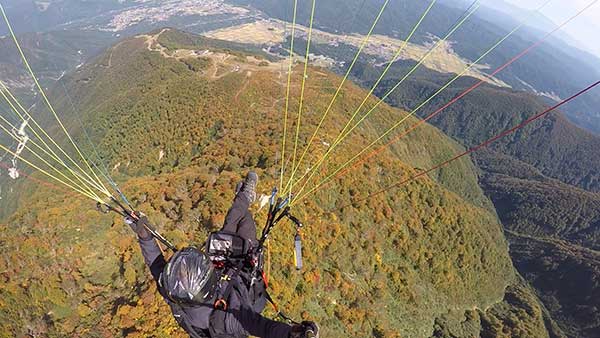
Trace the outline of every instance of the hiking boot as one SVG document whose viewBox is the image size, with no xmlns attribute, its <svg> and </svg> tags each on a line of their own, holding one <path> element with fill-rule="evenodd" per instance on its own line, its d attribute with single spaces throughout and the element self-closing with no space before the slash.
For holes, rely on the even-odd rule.
<svg viewBox="0 0 600 338">
<path fill-rule="evenodd" d="M 239 183 L 236 187 L 236 195 L 240 195 L 244 197 L 251 203 L 255 202 L 257 197 L 256 192 L 256 188 L 258 181 L 258 176 L 254 171 L 250 171 L 247 175 L 244 181 Z"/>
</svg>

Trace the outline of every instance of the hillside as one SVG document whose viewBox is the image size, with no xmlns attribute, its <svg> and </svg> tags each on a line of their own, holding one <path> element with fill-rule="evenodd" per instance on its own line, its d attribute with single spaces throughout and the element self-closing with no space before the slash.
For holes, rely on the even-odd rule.
<svg viewBox="0 0 600 338">
<path fill-rule="evenodd" d="M 587 332 L 592 331 L 600 317 L 593 307 L 588 311 L 572 311 L 573 315 L 566 315 L 568 307 L 585 309 L 590 306 L 589 296 L 597 292 L 595 283 L 588 288 L 574 288 L 584 274 L 594 281 L 600 278 L 600 267 L 596 258 L 600 233 L 598 207 L 598 153 L 600 138 L 573 125 L 560 112 L 556 112 L 491 145 L 488 150 L 477 152 L 474 156 L 480 172 L 480 185 L 493 202 L 504 228 L 516 235 L 509 237 L 510 253 L 516 268 L 535 289 L 552 317 L 569 337 L 588 337 Z M 485 85 L 475 90 L 429 121 L 466 147 L 472 147 L 544 110 L 546 104 L 530 94 Z M 388 98 L 391 104 L 405 108 L 414 107 L 434 92 L 450 75 L 427 71 L 420 74 Z M 470 87 L 476 80 L 462 77 L 453 88 L 441 94 L 419 113 L 423 118 Z M 543 278 L 550 273 L 558 274 L 561 279 L 551 283 L 542 283 Z M 570 251 L 579 251 L 579 246 L 591 254 L 571 256 Z M 384 92 L 394 82 L 392 74 L 380 92 Z M 561 252 L 572 258 L 562 259 Z M 562 242 L 560 247 L 548 244 Z"/>
<path fill-rule="evenodd" d="M 535 168 L 505 155 L 490 151 L 479 153 L 476 157 L 476 161 L 484 172 L 481 178 L 481 185 L 493 202 L 505 228 L 518 233 L 539 237 L 556 237 L 595 250 L 600 250 L 600 195 L 582 190 L 544 176 Z"/>
<path fill-rule="evenodd" d="M 561 113 L 554 113 L 547 118 L 532 124 L 494 144 L 491 148 L 535 167 L 547 176 L 592 192 L 600 192 L 600 177 L 597 168 L 600 164 L 600 138 L 572 124 Z M 484 85 L 470 93 L 429 121 L 466 146 L 474 146 L 545 109 L 544 102 L 529 94 Z M 427 80 L 417 77 L 390 96 L 389 100 L 392 105 L 408 108 L 415 107 L 426 99 L 439 88 L 439 83 L 445 83 L 444 76 Z M 476 80 L 465 78 L 452 87 L 439 95 L 417 114 L 423 117 L 428 115 L 470 87 Z M 382 86 L 381 92 L 396 82 L 390 80 Z"/>
<path fill-rule="evenodd" d="M 292 316 L 320 321 L 324 337 L 359 336 L 391 337 L 516 336 L 544 337 L 561 334 L 529 288 L 518 279 L 511 264 L 502 228 L 478 185 L 475 166 L 467 159 L 453 164 L 431 178 L 412 183 L 396 191 L 337 211 L 334 207 L 395 181 L 460 150 L 460 146 L 429 125 L 395 146 L 376 163 L 362 166 L 352 180 L 341 180 L 294 210 L 305 222 L 305 269 L 298 274 L 289 263 L 292 229 L 282 226 L 272 236 L 272 293 Z M 65 84 L 101 156 L 134 204 L 149 215 L 164 234 L 179 245 L 202 242 L 207 232 L 219 228 L 233 193 L 233 187 L 247 169 L 256 169 L 262 177 L 259 190 L 267 193 L 277 180 L 284 75 L 277 61 L 237 46 L 167 29 L 121 42 L 67 78 Z M 6 254 L 0 265 L 3 281 L 0 287 L 0 336 L 103 337 L 183 336 L 161 302 L 143 264 L 133 236 L 120 219 L 97 213 L 88 201 L 29 185 L 30 192 L 19 195 L 19 208 L 2 227 L 0 239 Z M 306 90 L 306 108 L 301 135 L 301 146 L 310 135 L 340 78 L 325 70 L 310 67 Z M 351 84 L 344 89 L 311 156 L 317 156 L 341 128 L 351 107 L 357 106 L 366 92 Z M 368 143 L 388 121 L 403 116 L 406 112 L 386 106 L 343 146 L 329 164 L 333 167 Z M 49 92 L 85 151 L 91 152 L 65 99 L 57 88 Z M 293 84 L 299 83 L 300 68 L 295 68 Z M 292 94 L 297 97 L 300 87 L 294 84 Z M 290 111 L 299 109 L 294 99 Z"/>
<path fill-rule="evenodd" d="M 102 32 L 61 30 L 52 32 L 36 33 L 28 33 L 19 36 L 20 42 L 31 66 L 35 69 L 41 83 L 46 86 L 54 86 L 68 70 L 74 70 L 81 66 L 88 59 L 95 56 L 116 40 L 110 33 Z M 29 75 L 24 68 L 19 54 L 10 35 L 0 36 L 0 77 L 4 83 L 15 89 L 15 93 L 29 102 L 35 102 L 34 93 L 32 89 L 34 85 Z"/>
<path fill-rule="evenodd" d="M 599 292 L 600 269 L 599 248 L 600 233 L 598 204 L 600 197 L 597 193 L 588 192 L 544 176 L 538 170 L 531 166 L 505 155 L 490 151 L 477 154 L 477 162 L 484 172 L 480 184 L 494 203 L 505 228 L 509 230 L 510 252 L 516 268 L 531 284 L 563 331 L 571 337 L 590 337 L 599 329 L 600 316 L 594 304 Z"/>
<path fill-rule="evenodd" d="M 539 296 L 546 306 L 554 319 L 561 323 L 561 329 L 570 337 L 595 337 L 600 328 L 600 314 L 598 313 L 597 300 L 600 295 L 600 276 L 599 272 L 600 258 L 598 251 L 591 250 L 556 239 L 542 239 L 510 233 L 508 237 L 511 243 L 515 266 L 536 289 Z"/>
</svg>

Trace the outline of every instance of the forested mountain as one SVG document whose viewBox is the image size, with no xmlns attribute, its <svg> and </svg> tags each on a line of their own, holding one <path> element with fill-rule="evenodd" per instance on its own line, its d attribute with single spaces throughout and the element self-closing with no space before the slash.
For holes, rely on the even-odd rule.
<svg viewBox="0 0 600 338">
<path fill-rule="evenodd" d="M 296 209 L 305 222 L 306 269 L 298 273 L 288 264 L 291 230 L 283 226 L 272 237 L 272 292 L 292 315 L 320 321 L 324 336 L 428 337 L 473 336 L 499 337 L 504 335 L 546 337 L 562 334 L 528 287 L 518 277 L 512 267 L 502 229 L 478 185 L 473 164 L 468 160 L 458 161 L 433 178 L 416 181 L 396 191 L 336 211 L 335 205 L 350 203 L 353 196 L 362 195 L 414 172 L 414 167 L 425 167 L 462 148 L 434 128 L 425 126 L 372 165 L 362 166 L 353 180 L 340 180 Z M 266 193 L 275 182 L 280 141 L 283 86 L 279 63 L 256 52 L 242 51 L 235 46 L 169 29 L 123 41 L 67 78 L 65 85 L 80 115 L 75 116 L 58 89 L 49 92 L 87 154 L 91 151 L 76 120 L 81 118 L 102 158 L 137 208 L 147 213 L 165 234 L 179 245 L 201 242 L 208 232 L 220 227 L 236 182 L 246 170 L 257 169 L 263 178 L 258 189 Z M 98 213 L 89 201 L 49 190 L 44 186 L 30 184 L 20 197 L 19 207 L 0 231 L 6 259 L 0 260 L 3 282 L 0 288 L 0 331 L 6 336 L 184 336 L 174 323 L 143 266 L 133 235 L 120 219 Z M 311 69 L 314 75 L 308 79 L 302 145 L 315 125 L 338 77 L 321 69 Z M 349 107 L 358 104 L 366 92 L 350 84 L 332 110 L 332 117 L 324 125 L 322 140 L 331 139 L 341 128 Z M 344 145 L 352 153 L 365 145 L 387 119 L 403 116 L 406 112 L 387 106 Z M 329 165 L 339 165 L 345 153 L 341 151 Z M 327 149 L 320 143 L 314 148 L 314 156 Z M 294 74 L 294 84 L 301 77 L 300 64 Z M 297 97 L 300 85 L 292 86 L 292 96 Z M 294 99 L 289 111 L 299 109 Z M 192 51 L 210 50 L 200 56 Z"/>
<path fill-rule="evenodd" d="M 580 188 L 596 192 L 600 187 L 600 173 L 597 169 L 600 164 L 600 150 L 598 146 L 600 138 L 572 124 L 561 114 L 556 113 L 541 121 L 536 122 L 519 131 L 500 140 L 493 148 L 536 167 L 544 174 Z M 470 148 L 542 111 L 547 107 L 544 102 L 527 93 L 497 88 L 484 85 L 470 93 L 465 97 L 443 111 L 430 121 L 452 137 Z M 401 89 L 389 96 L 389 103 L 408 109 L 416 107 L 450 79 L 440 75 L 439 79 L 416 77 L 411 80 Z M 464 79 L 451 88 L 443 92 L 418 112 L 419 116 L 426 117 L 440 107 L 465 91 L 475 83 L 475 79 Z M 379 88 L 378 92 L 382 93 L 395 84 L 395 80 L 391 79 Z"/>
<path fill-rule="evenodd" d="M 534 167 L 497 151 L 482 151 L 475 156 L 476 161 L 484 172 L 481 178 L 481 185 L 493 202 L 504 226 L 514 232 L 539 237 L 554 237 L 564 239 L 572 243 L 595 250 L 600 250 L 600 194 L 586 191 L 547 177 Z"/>
<path fill-rule="evenodd" d="M 510 231 L 511 255 L 516 267 L 534 287 L 552 316 L 570 337 L 588 337 L 590 332 L 597 332 L 600 314 L 595 310 L 593 296 L 599 292 L 598 241 L 600 237 L 598 179 L 599 137 L 572 124 L 558 111 L 492 144 L 488 149 L 475 153 L 474 157 L 480 170 L 480 185 L 491 199 L 505 228 Z M 483 85 L 444 110 L 429 121 L 466 147 L 472 147 L 546 109 L 546 103 L 531 94 L 487 85 Z M 452 75 L 423 71 L 387 98 L 390 104 L 410 110 L 419 105 L 450 79 Z M 426 117 L 474 84 L 476 79 L 462 78 L 420 110 L 417 115 Z M 395 70 L 377 91 L 380 96 L 396 83 L 397 77 L 408 65 L 398 64 Z M 355 76 L 363 79 L 366 88 L 373 80 L 368 66 L 358 70 Z M 591 279 L 586 288 L 574 288 L 584 275 Z M 551 274 L 560 275 L 552 282 L 543 282 Z M 560 258 L 563 253 L 567 259 Z"/>
<path fill-rule="evenodd" d="M 600 76 L 600 60 L 596 58 L 581 57 L 582 53 L 557 39 L 552 39 L 498 75 L 499 78 L 519 90 L 533 91 L 538 94 L 563 97 L 580 87 L 588 84 Z M 357 0 L 344 1 L 326 0 L 318 2 L 315 14 L 315 25 L 323 30 L 341 33 L 367 33 L 384 0 L 367 1 Z M 477 59 L 483 52 L 521 22 L 499 13 L 493 22 L 483 9 L 481 15 L 474 15 L 451 36 L 452 50 L 462 57 L 471 60 Z M 428 1 L 392 1 L 388 5 L 375 29 L 375 33 L 403 39 L 407 36 L 420 16 L 428 6 Z M 469 3 L 465 3 L 462 7 L 442 1 L 434 6 L 417 31 L 415 41 L 419 43 L 427 43 L 432 40 L 432 36 L 443 37 L 464 13 Z M 495 69 L 529 46 L 547 33 L 525 27 L 499 47 L 482 61 L 491 70 Z M 596 132 L 600 131 L 600 114 L 597 109 L 600 104 L 600 91 L 595 90 L 596 95 L 590 95 L 565 109 L 569 117 L 581 127 Z M 255 7 L 271 16 L 291 22 L 292 10 L 274 0 L 234 0 L 234 2 Z M 306 25 L 309 19 L 310 6 L 300 2 L 297 21 Z M 574 7 L 572 15 L 577 11 Z M 532 19 L 526 17 L 525 22 Z"/>
<path fill-rule="evenodd" d="M 111 33 L 87 31 L 69 31 L 65 30 L 42 33 L 27 33 L 19 36 L 21 44 L 33 69 L 36 69 L 36 73 L 43 85 L 51 87 L 57 83 L 67 71 L 74 70 L 82 66 L 87 59 L 96 55 L 106 48 L 114 39 Z M 25 98 L 27 103 L 33 104 L 37 98 L 32 90 L 34 83 L 24 67 L 20 56 L 10 36 L 0 37 L 0 73 L 2 77 L 2 81 L 14 89 L 19 96 Z M 6 107 L 3 101 L 0 107 Z"/>
<path fill-rule="evenodd" d="M 417 180 L 363 202 L 361 197 L 427 169 L 515 125 L 600 78 L 598 59 L 564 43 L 565 37 L 552 38 L 493 78 L 485 76 L 543 36 L 546 23 L 522 29 L 462 77 L 381 142 L 397 135 L 483 78 L 487 82 L 379 155 L 307 198 L 297 211 L 307 224 L 305 270 L 297 273 L 289 263 L 293 230 L 283 226 L 274 234 L 272 292 L 293 316 L 320 321 L 324 337 L 593 337 L 600 329 L 599 295 L 600 201 L 600 93 L 597 89 L 485 149 Z M 247 170 L 258 170 L 261 177 L 260 192 L 267 194 L 278 179 L 292 1 L 258 0 L 179 0 L 119 1 L 57 0 L 27 2 L 10 0 L 3 2 L 13 22 L 25 52 L 56 108 L 86 155 L 106 166 L 138 208 L 149 214 L 164 234 L 178 245 L 196 244 L 221 225 L 236 183 Z M 5 254 L 0 262 L 0 336 L 101 337 L 185 336 L 172 319 L 145 270 L 134 237 L 120 219 L 97 213 L 93 203 L 24 179 L 9 181 L 3 169 L 0 179 L 0 246 Z M 318 182 L 426 99 L 520 22 L 489 8 L 482 8 L 471 18 L 337 149 L 313 180 Z M 318 0 L 299 143 L 303 150 L 384 0 Z M 429 1 L 390 1 L 375 30 L 372 45 L 360 57 L 299 171 L 307 170 L 326 151 L 387 64 L 389 51 L 402 43 Z M 472 1 L 446 0 L 437 2 L 414 36 L 404 57 L 396 61 L 365 106 L 370 107 L 415 65 L 422 53 L 455 23 Z M 0 77 L 63 145 L 68 144 L 50 113 L 43 107 L 9 35 L 0 37 Z M 298 57 L 293 74 L 290 116 L 297 114 L 307 29 L 298 27 L 294 49 Z M 309 1 L 299 1 L 298 24 L 308 26 Z M 10 116 L 10 108 L 0 100 L 0 114 Z M 205 33 L 205 37 L 173 29 L 166 26 Z M 260 225 L 266 211 L 255 208 Z M 0 134 L 0 143 L 10 145 L 6 134 Z M 287 131 L 295 129 L 292 117 Z"/>
<path fill-rule="evenodd" d="M 596 250 L 592 250 L 582 247 L 554 238 L 533 237 L 509 233 L 507 237 L 511 243 L 511 250 L 515 266 L 532 285 L 554 319 L 558 321 L 563 332 L 570 337 L 596 337 L 600 327 L 599 314 L 597 300 L 600 295 L 600 280 L 598 270 L 600 263 L 600 256 Z"/>
</svg>

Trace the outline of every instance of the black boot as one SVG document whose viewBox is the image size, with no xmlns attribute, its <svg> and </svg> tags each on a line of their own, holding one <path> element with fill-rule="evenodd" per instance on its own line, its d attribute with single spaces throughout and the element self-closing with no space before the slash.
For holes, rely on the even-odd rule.
<svg viewBox="0 0 600 338">
<path fill-rule="evenodd" d="M 256 192 L 256 188 L 258 181 L 258 176 L 254 171 L 250 171 L 247 175 L 244 181 L 239 183 L 236 187 L 236 195 L 242 196 L 247 199 L 249 203 L 255 202 L 257 197 Z"/>
</svg>

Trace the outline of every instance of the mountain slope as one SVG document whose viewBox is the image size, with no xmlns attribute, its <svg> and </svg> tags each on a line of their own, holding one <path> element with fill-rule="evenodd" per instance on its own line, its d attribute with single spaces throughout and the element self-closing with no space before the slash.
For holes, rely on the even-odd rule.
<svg viewBox="0 0 600 338">
<path fill-rule="evenodd" d="M 478 166 L 481 170 L 480 185 L 493 202 L 504 227 L 517 235 L 509 237 L 511 246 L 510 254 L 519 272 L 530 282 L 561 329 L 571 337 L 585 337 L 598 320 L 598 313 L 592 309 L 569 317 L 561 308 L 589 308 L 589 296 L 597 292 L 595 284 L 587 288 L 573 288 L 580 278 L 579 273 L 588 274 L 593 281 L 599 278 L 598 262 L 589 255 L 577 255 L 572 259 L 561 259 L 556 249 L 571 257 L 570 250 L 577 251 L 580 244 L 597 254 L 599 234 L 597 202 L 599 198 L 597 163 L 600 138 L 575 126 L 565 119 L 559 111 L 490 145 L 489 149 L 475 153 Z M 546 109 L 544 103 L 528 94 L 483 85 L 429 121 L 466 146 L 472 147 Z M 389 97 L 393 106 L 414 107 L 446 81 L 448 75 L 421 73 L 405 87 Z M 473 83 L 474 79 L 464 78 L 456 82 L 456 87 L 442 94 L 420 112 L 420 116 L 426 116 L 462 92 Z M 560 281 L 541 285 L 538 277 L 550 271 L 560 274 Z M 561 241 L 563 249 L 553 247 L 554 241 Z"/>
<path fill-rule="evenodd" d="M 19 42 L 31 66 L 35 70 L 36 75 L 43 86 L 49 87 L 55 85 L 67 71 L 74 70 L 83 65 L 84 61 L 95 56 L 116 40 L 111 33 L 90 31 L 60 30 L 61 31 L 38 33 L 30 33 L 19 35 Z M 37 99 L 33 81 L 22 62 L 11 36 L 5 35 L 0 38 L 0 77 L 4 83 L 15 90 L 15 94 L 19 94 L 19 98 L 25 99 L 28 105 Z"/>
<path fill-rule="evenodd" d="M 598 313 L 597 300 L 600 295 L 600 254 L 596 251 L 587 249 L 564 241 L 553 239 L 543 239 L 510 233 L 509 237 L 516 267 L 536 289 L 538 294 L 554 318 L 560 323 L 563 330 L 569 337 L 595 337 L 600 327 L 600 314 Z"/>
<path fill-rule="evenodd" d="M 535 168 L 505 155 L 490 151 L 483 151 L 476 156 L 477 162 L 484 171 L 481 180 L 481 185 L 495 205 L 504 227 L 518 233 L 539 237 L 556 237 L 595 250 L 600 249 L 600 208 L 599 210 L 600 195 L 582 190 L 544 176 Z"/>
<path fill-rule="evenodd" d="M 538 121 L 495 143 L 492 148 L 533 166 L 537 168 L 545 175 L 589 191 L 597 192 L 600 188 L 599 174 L 596 169 L 600 163 L 598 143 L 600 138 L 572 124 L 562 114 L 554 113 L 545 119 Z M 543 102 L 529 94 L 484 85 L 449 107 L 432 119 L 431 123 L 437 126 L 450 136 L 458 140 L 466 146 L 474 146 L 542 111 L 547 107 Z M 417 106 L 439 88 L 437 83 L 444 83 L 444 75 L 432 81 L 416 78 L 390 96 L 389 100 L 392 105 L 408 108 Z M 425 117 L 457 96 L 471 86 L 474 80 L 466 78 L 460 81 L 452 88 L 441 93 L 419 112 L 419 116 Z M 390 80 L 380 89 L 381 93 L 395 81 Z"/>
<path fill-rule="evenodd" d="M 295 318 L 313 318 L 321 323 L 324 336 L 377 336 L 444 337 L 453 332 L 479 332 L 488 336 L 500 336 L 502 332 L 527 332 L 536 337 L 549 336 L 550 328 L 534 295 L 521 285 L 511 265 L 501 227 L 477 183 L 474 166 L 468 159 L 451 165 L 440 174 L 364 202 L 337 210 L 335 206 L 352 202 L 352 196 L 361 196 L 414 172 L 413 167 L 426 167 L 461 148 L 434 128 L 427 126 L 397 146 L 374 165 L 362 166 L 353 181 L 338 181 L 293 211 L 305 222 L 305 271 L 297 272 L 288 263 L 293 230 L 283 225 L 272 234 L 272 293 Z M 233 193 L 234 184 L 246 170 L 257 169 L 262 179 L 258 191 L 267 192 L 277 181 L 284 75 L 279 64 L 254 53 L 231 49 L 230 45 L 166 29 L 122 42 L 69 78 L 66 84 L 103 159 L 138 209 L 145 211 L 167 237 L 180 245 L 202 242 L 208 231 L 219 228 Z M 0 287 L 0 332 L 5 335 L 96 336 L 183 336 L 158 296 L 144 268 L 132 234 L 117 217 L 98 214 L 90 202 L 40 188 L 20 197 L 20 208 L 0 231 L 0 240 L 10 256 L 0 262 L 4 282 Z M 310 135 L 339 80 L 334 74 L 311 67 L 306 89 L 306 108 L 301 135 L 301 147 Z M 352 84 L 344 89 L 311 155 L 323 154 L 323 145 L 340 130 L 351 108 L 359 103 L 365 92 Z M 327 166 L 333 167 L 368 143 L 388 120 L 407 113 L 387 106 L 347 142 Z M 65 100 L 56 94 L 56 103 L 75 136 L 82 138 Z M 298 85 L 301 66 L 297 66 L 293 83 Z M 292 91 L 295 99 L 300 88 L 294 84 Z M 290 112 L 297 111 L 297 103 L 292 101 Z M 86 153 L 91 147 L 82 141 Z"/>
</svg>

